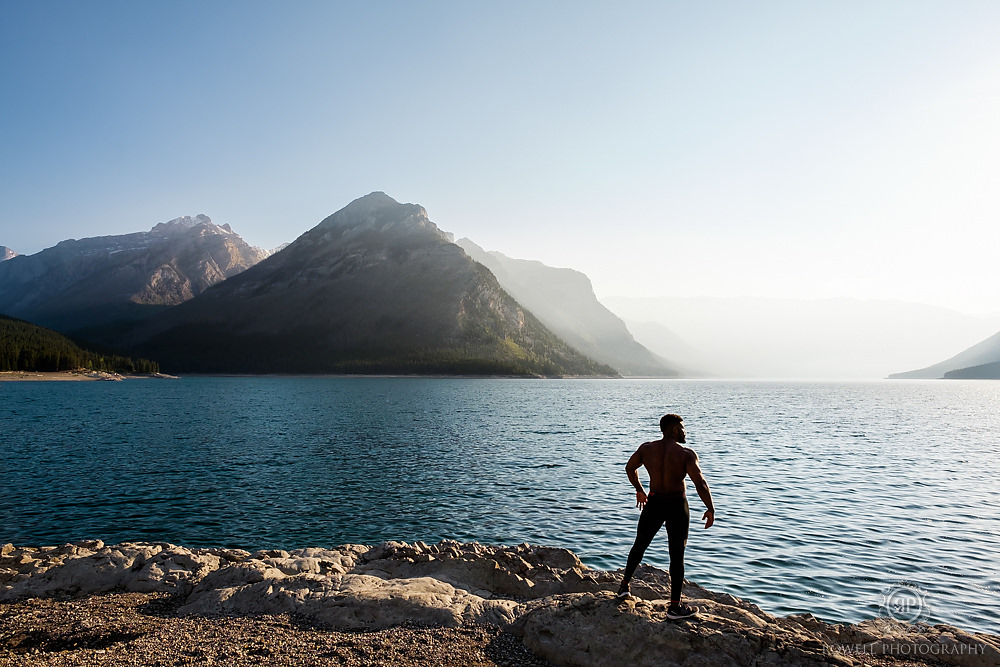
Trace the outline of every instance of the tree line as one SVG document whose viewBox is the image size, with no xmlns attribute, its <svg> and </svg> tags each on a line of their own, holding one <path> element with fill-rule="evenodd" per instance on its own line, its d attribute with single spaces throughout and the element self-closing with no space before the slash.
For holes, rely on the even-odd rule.
<svg viewBox="0 0 1000 667">
<path fill-rule="evenodd" d="M 68 338 L 54 331 L 37 326 L 24 321 L 0 315 L 0 371 L 52 372 L 82 369 L 94 371 L 147 374 L 160 372 L 158 363 L 145 359 L 137 359 L 115 354 L 104 354 L 83 349 Z"/>
</svg>

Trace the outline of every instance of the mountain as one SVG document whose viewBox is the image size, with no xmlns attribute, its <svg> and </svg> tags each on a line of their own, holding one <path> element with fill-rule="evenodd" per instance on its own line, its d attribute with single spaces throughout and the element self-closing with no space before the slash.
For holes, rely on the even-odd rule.
<svg viewBox="0 0 1000 667">
<path fill-rule="evenodd" d="M 188 372 L 329 373 L 335 372 L 554 375 L 618 375 L 612 368 L 592 361 L 562 341 L 504 291 L 489 270 L 474 261 L 429 219 L 419 205 L 399 203 L 378 191 L 361 198 L 326 219 L 279 252 L 251 268 L 211 288 L 194 299 L 159 314 L 133 332 L 128 341 L 134 349 L 159 361 L 166 370 Z"/>
<path fill-rule="evenodd" d="M 597 300 L 587 275 L 571 269 L 549 267 L 540 262 L 510 258 L 498 252 L 488 252 L 470 240 L 463 238 L 456 242 L 471 257 L 488 268 L 507 292 L 538 317 L 543 324 L 564 340 L 593 359 L 612 366 L 625 376 L 677 377 L 677 370 L 635 341 L 624 323 Z"/>
<path fill-rule="evenodd" d="M 901 368 L 918 368 L 950 355 L 997 331 L 1000 324 L 995 317 L 975 317 L 942 307 L 885 300 L 674 297 L 639 298 L 611 297 L 601 301 L 627 322 L 636 340 L 658 354 L 681 361 L 716 376 L 770 378 L 883 378 Z M 676 344 L 651 335 L 636 322 L 657 322 L 693 350 L 679 352 Z"/>
<path fill-rule="evenodd" d="M 8 260 L 18 256 L 18 253 L 9 248 L 5 246 L 0 246 L 0 262 Z"/>
<path fill-rule="evenodd" d="M 0 315 L 0 371 L 54 372 L 84 368 L 90 370 L 132 373 L 156 373 L 159 369 L 155 363 L 142 359 L 138 360 L 111 354 L 103 354 L 83 349 L 66 337 L 54 331 L 40 327 L 24 321 Z"/>
<path fill-rule="evenodd" d="M 84 335 L 143 318 L 156 308 L 176 305 L 196 296 L 212 285 L 241 272 L 265 258 L 266 252 L 250 246 L 227 225 L 217 226 L 205 215 L 178 218 L 155 226 L 148 232 L 65 241 L 33 255 L 15 257 L 0 264 L 0 312 L 68 333 Z"/>
<path fill-rule="evenodd" d="M 697 378 L 712 377 L 725 374 L 722 370 L 715 369 L 714 360 L 695 347 L 682 339 L 670 329 L 659 322 L 626 320 L 625 323 L 628 329 L 641 344 L 660 357 L 673 360 L 683 360 L 674 364 L 681 376 L 688 378 Z"/>
<path fill-rule="evenodd" d="M 949 371 L 944 374 L 944 379 L 1000 379 L 1000 361 Z"/>
<path fill-rule="evenodd" d="M 978 379 L 991 378 L 1000 379 L 1000 331 L 985 340 L 944 361 L 921 369 L 889 375 L 891 379 L 974 378 Z"/>
</svg>

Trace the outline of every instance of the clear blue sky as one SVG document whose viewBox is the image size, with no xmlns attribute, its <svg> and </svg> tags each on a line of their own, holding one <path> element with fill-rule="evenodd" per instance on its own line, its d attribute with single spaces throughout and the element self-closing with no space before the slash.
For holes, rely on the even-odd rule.
<svg viewBox="0 0 1000 667">
<path fill-rule="evenodd" d="M 69 238 L 140 231 L 177 216 L 204 213 L 264 248 L 290 241 L 351 200 L 376 189 L 425 207 L 441 228 L 512 256 L 580 269 L 592 278 L 598 295 L 746 295 L 900 298 L 984 312 L 1000 308 L 1000 2 L 879 0 L 824 2 L 246 2 L 45 2 L 5 0 L 0 6 L 0 243 L 29 254 Z"/>
</svg>

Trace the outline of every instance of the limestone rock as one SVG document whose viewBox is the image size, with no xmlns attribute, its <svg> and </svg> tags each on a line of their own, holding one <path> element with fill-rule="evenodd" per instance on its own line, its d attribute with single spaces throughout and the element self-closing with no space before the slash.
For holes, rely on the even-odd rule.
<svg viewBox="0 0 1000 667">
<path fill-rule="evenodd" d="M 22 563 L 19 572 L 30 576 L 14 580 L 13 584 L 0 591 L 0 602 L 26 597 L 89 594 L 121 589 L 139 592 L 187 592 L 205 575 L 219 567 L 221 559 L 205 550 L 192 550 L 163 543 L 126 543 L 108 547 L 99 541 L 65 546 L 51 550 L 15 550 L 0 562 L 0 567 L 8 568 L 11 561 Z M 99 546 L 95 552 L 89 549 Z"/>
<path fill-rule="evenodd" d="M 829 624 L 806 613 L 777 618 L 748 601 L 686 582 L 685 597 L 702 610 L 696 621 L 670 621 L 666 616 L 669 597 L 669 573 L 642 565 L 631 588 L 636 597 L 616 605 L 613 596 L 621 574 L 590 570 L 568 550 L 528 545 L 504 546 L 465 544 L 447 540 L 437 544 L 389 542 L 373 546 L 347 545 L 331 549 L 263 550 L 252 553 L 236 549 L 190 549 L 165 543 L 126 543 L 109 546 L 97 541 L 38 548 L 3 545 L 0 549 L 0 601 L 49 596 L 84 595 L 108 591 L 171 592 L 183 598 L 182 614 L 290 614 L 342 629 L 375 630 L 406 623 L 447 626 L 475 623 L 509 627 L 532 651 L 556 665 L 598 667 L 605 665 L 754 665 L 775 667 L 860 664 L 878 655 L 969 667 L 1000 666 L 1000 636 L 970 633 L 948 625 L 911 625 L 880 618 L 855 624 Z"/>
<path fill-rule="evenodd" d="M 367 575 L 334 575 L 327 577 L 305 574 L 279 580 L 268 578 L 238 586 L 214 588 L 215 581 L 205 581 L 202 588 L 194 592 L 180 612 L 188 614 L 265 614 L 290 613 L 341 628 L 372 630 L 395 626 L 407 622 L 428 625 L 458 626 L 464 623 L 507 625 L 516 617 L 517 602 L 503 600 L 486 600 L 433 578 L 389 579 Z M 251 568 L 243 568 L 242 572 L 251 573 Z"/>
<path fill-rule="evenodd" d="M 792 665 L 853 664 L 848 660 L 825 654 L 822 636 L 804 631 L 793 631 L 778 627 L 747 611 L 708 600 L 693 600 L 702 610 L 697 622 L 686 621 L 676 622 L 667 619 L 668 600 L 632 600 L 617 605 L 611 593 L 601 592 L 552 596 L 529 603 L 512 628 L 535 654 L 558 665 L 596 667 L 622 665 L 659 667 L 671 665 Z"/>
<path fill-rule="evenodd" d="M 609 590 L 617 586 L 617 579 L 608 573 L 589 570 L 569 550 L 527 545 L 502 547 L 444 541 L 440 545 L 419 547 L 396 542 L 383 543 L 365 554 L 357 569 L 362 572 L 381 573 L 396 577 L 434 577 L 485 597 L 492 595 L 529 599 L 558 593 Z"/>
</svg>

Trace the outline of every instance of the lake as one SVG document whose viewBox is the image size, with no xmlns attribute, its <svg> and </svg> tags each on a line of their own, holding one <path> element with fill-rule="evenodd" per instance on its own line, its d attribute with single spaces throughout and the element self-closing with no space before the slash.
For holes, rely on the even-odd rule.
<svg viewBox="0 0 1000 667">
<path fill-rule="evenodd" d="M 444 538 L 499 544 L 534 543 L 572 548 L 592 568 L 623 568 L 639 514 L 623 466 L 639 443 L 659 437 L 658 417 L 667 411 L 682 414 L 717 504 L 717 525 L 701 530 L 702 504 L 689 484 L 693 526 L 686 559 L 689 580 L 754 601 L 772 613 L 810 612 L 827 620 L 851 622 L 879 616 L 886 594 L 903 583 L 922 593 L 926 620 L 1000 633 L 1000 381 L 800 382 L 277 377 L 232 378 L 200 377 L 168 381 L 0 383 L 0 542 L 28 545 L 57 544 L 82 539 L 167 541 L 192 546 L 291 548 L 398 540 L 434 542 Z M 644 561 L 665 569 L 668 563 L 666 536 L 660 534 Z"/>
</svg>

